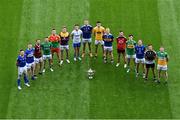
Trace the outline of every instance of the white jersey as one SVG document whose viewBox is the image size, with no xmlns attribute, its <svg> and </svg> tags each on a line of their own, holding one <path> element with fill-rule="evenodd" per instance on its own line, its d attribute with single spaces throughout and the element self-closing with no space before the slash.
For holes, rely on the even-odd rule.
<svg viewBox="0 0 180 120">
<path fill-rule="evenodd" d="M 80 43 L 81 41 L 81 37 L 83 32 L 80 30 L 73 30 L 71 34 L 72 36 L 73 34 L 73 43 Z"/>
</svg>

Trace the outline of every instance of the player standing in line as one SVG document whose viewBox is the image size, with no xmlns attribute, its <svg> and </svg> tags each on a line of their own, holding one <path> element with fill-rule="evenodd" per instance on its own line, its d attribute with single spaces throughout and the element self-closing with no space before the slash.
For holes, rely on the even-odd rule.
<svg viewBox="0 0 180 120">
<path fill-rule="evenodd" d="M 30 75 L 30 72 L 32 77 L 30 78 L 33 80 L 35 80 L 34 74 L 35 70 L 35 66 L 34 55 L 34 47 L 33 49 L 31 42 L 30 44 L 29 42 L 28 47 L 25 52 L 27 65 L 27 69 Z"/>
<path fill-rule="evenodd" d="M 103 58 L 105 56 L 104 51 L 104 44 L 103 37 L 105 30 L 105 28 L 101 26 L 101 22 L 99 21 L 97 21 L 96 25 L 97 26 L 93 28 L 93 33 L 95 37 L 95 58 L 97 58 L 98 45 L 100 44 L 102 46 Z"/>
<path fill-rule="evenodd" d="M 52 54 L 52 59 L 51 63 L 53 64 L 54 53 L 56 53 L 58 59 L 59 65 L 60 63 L 60 46 L 59 48 L 60 44 L 59 46 L 60 36 L 56 34 L 56 29 L 52 29 L 52 33 L 49 37 L 49 40 L 52 44 L 51 52 Z"/>
<path fill-rule="evenodd" d="M 80 50 L 81 42 L 82 32 L 79 28 L 79 25 L 76 24 L 74 27 L 74 29 L 71 34 L 73 40 L 74 54 L 74 61 L 77 61 L 77 57 L 81 62 L 80 52 Z"/>
<path fill-rule="evenodd" d="M 155 69 L 155 65 L 156 53 L 153 49 L 153 46 L 151 44 L 147 46 L 149 47 L 148 48 L 146 52 L 145 53 L 145 59 L 146 69 L 145 82 L 148 80 L 149 69 L 151 68 L 153 75 L 153 79 L 156 80 Z"/>
<path fill-rule="evenodd" d="M 126 47 L 127 61 L 127 68 L 128 66 L 127 73 L 131 72 L 130 71 L 130 64 L 131 58 L 133 60 L 134 64 L 135 67 L 136 65 L 135 60 L 136 56 L 135 55 L 135 51 L 136 41 L 133 40 L 133 35 L 129 35 L 129 39 L 126 43 Z"/>
<path fill-rule="evenodd" d="M 60 65 L 64 64 L 63 63 L 63 59 L 64 61 L 63 56 L 64 51 L 66 51 L 66 62 L 69 63 L 70 63 L 69 58 L 69 43 L 68 45 L 70 35 L 69 34 L 67 31 L 67 29 L 65 25 L 62 29 L 62 30 L 59 35 L 60 37 L 60 42 L 61 56 L 61 60 Z"/>
<path fill-rule="evenodd" d="M 117 47 L 118 59 L 116 66 L 117 68 L 120 64 L 120 57 L 122 53 L 123 57 L 124 63 L 124 68 L 128 67 L 127 66 L 126 61 L 126 51 L 125 53 L 126 46 L 126 42 L 127 40 L 125 36 L 124 37 L 124 33 L 125 32 L 121 31 L 120 30 L 119 35 L 116 39 L 117 43 Z"/>
<path fill-rule="evenodd" d="M 104 58 L 104 63 L 107 63 L 107 59 L 108 53 L 110 54 L 111 58 L 111 63 L 113 63 L 114 62 L 113 53 L 112 54 L 113 49 L 113 45 L 112 45 L 114 37 L 113 36 L 110 32 L 110 29 L 108 28 L 106 28 L 105 33 L 103 36 L 104 46 L 105 57 Z"/>
<path fill-rule="evenodd" d="M 55 71 L 52 69 L 52 67 L 51 63 L 52 57 L 51 51 L 52 45 L 51 41 L 50 43 L 47 36 L 44 40 L 44 41 L 41 45 L 42 51 L 43 49 L 43 54 L 44 66 L 43 73 L 45 73 L 46 69 L 45 70 L 46 64 L 46 60 L 50 61 L 49 62 L 49 67 L 51 72 Z"/>
<path fill-rule="evenodd" d="M 146 48 L 143 44 L 142 40 L 139 40 L 138 43 L 139 44 L 135 46 L 136 60 L 135 58 L 136 64 L 136 77 L 140 76 L 139 75 L 139 70 L 140 62 L 142 64 L 143 74 L 143 78 L 145 78 L 145 66 L 144 68 L 145 60 L 144 56 L 146 49 Z"/>
<path fill-rule="evenodd" d="M 36 65 L 35 71 L 36 71 L 34 76 L 36 77 L 36 73 L 40 72 L 39 73 L 41 76 L 42 74 L 43 61 L 42 57 L 41 46 L 41 42 L 39 38 L 38 40 L 37 38 L 36 43 L 34 47 L 34 51 L 35 63 L 36 64 L 35 67 Z M 39 64 L 39 68 L 38 70 L 38 66 Z"/>
<path fill-rule="evenodd" d="M 84 58 L 85 54 L 86 44 L 88 44 L 89 49 L 89 53 L 90 57 L 92 57 L 91 44 L 92 40 L 91 36 L 93 27 L 90 25 L 88 20 L 84 20 L 84 24 L 81 28 L 81 30 L 83 33 L 82 39 L 83 47 L 82 58 Z"/>
<path fill-rule="evenodd" d="M 161 45 L 160 50 L 161 51 L 157 52 L 158 63 L 157 67 L 158 73 L 158 80 L 155 82 L 160 83 L 161 73 L 162 72 L 164 72 L 165 76 L 165 83 L 167 83 L 168 77 L 167 68 L 168 70 L 167 64 L 169 60 L 169 57 L 167 52 L 165 52 L 164 47 L 162 47 Z"/>
<path fill-rule="evenodd" d="M 18 68 L 18 81 L 17 79 L 18 90 L 19 90 L 23 89 L 21 87 L 21 80 L 20 80 L 23 74 L 24 76 L 24 81 L 26 86 L 29 87 L 30 87 L 29 82 L 27 75 L 26 59 L 26 58 L 25 54 L 23 50 L 20 50 L 20 52 L 18 56 L 16 65 Z"/>
</svg>

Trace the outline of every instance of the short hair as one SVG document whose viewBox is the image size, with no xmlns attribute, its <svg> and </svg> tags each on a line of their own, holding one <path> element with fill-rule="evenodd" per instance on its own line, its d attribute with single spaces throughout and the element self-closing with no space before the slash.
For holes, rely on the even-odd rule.
<svg viewBox="0 0 180 120">
<path fill-rule="evenodd" d="M 36 42 L 39 40 L 41 39 L 36 39 Z"/>
<path fill-rule="evenodd" d="M 19 51 L 21 52 L 25 50 L 21 49 Z"/>
<path fill-rule="evenodd" d="M 53 28 L 52 31 L 57 29 Z"/>
<path fill-rule="evenodd" d="M 121 29 L 119 32 L 123 32 Z"/>
<path fill-rule="evenodd" d="M 102 23 L 99 21 L 95 22 L 98 23 Z"/>
<path fill-rule="evenodd" d="M 129 37 L 133 37 L 133 34 L 130 34 Z"/>
<path fill-rule="evenodd" d="M 74 26 L 79 26 L 79 24 L 75 24 Z"/>
<path fill-rule="evenodd" d="M 148 48 L 150 46 L 152 46 L 152 44 L 148 44 Z"/>
<path fill-rule="evenodd" d="M 61 27 L 64 28 L 68 28 L 65 26 Z"/>
<path fill-rule="evenodd" d="M 46 36 L 45 38 L 50 38 Z"/>
</svg>

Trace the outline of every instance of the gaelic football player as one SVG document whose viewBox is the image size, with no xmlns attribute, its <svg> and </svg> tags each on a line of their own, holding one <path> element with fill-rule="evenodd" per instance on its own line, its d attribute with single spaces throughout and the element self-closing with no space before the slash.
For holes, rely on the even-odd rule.
<svg viewBox="0 0 180 120">
<path fill-rule="evenodd" d="M 56 29 L 52 29 L 52 32 L 50 36 L 49 35 L 49 40 L 52 44 L 51 50 L 52 56 L 52 61 L 51 61 L 53 64 L 54 53 L 56 53 L 58 59 L 59 65 L 60 63 L 60 47 L 59 46 L 60 36 L 56 34 Z"/>
<path fill-rule="evenodd" d="M 121 31 L 120 30 L 119 35 L 116 39 L 117 43 L 117 47 L 118 59 L 116 66 L 117 68 L 120 64 L 120 57 L 122 53 L 123 57 L 124 63 L 124 68 L 128 67 L 127 66 L 126 61 L 126 55 L 125 51 L 126 47 L 126 42 L 127 40 L 125 36 L 124 37 L 124 33 L 125 32 Z"/>
<path fill-rule="evenodd" d="M 18 70 L 18 81 L 17 79 L 18 90 L 19 90 L 23 89 L 21 87 L 21 80 L 20 80 L 23 74 L 24 76 L 24 81 L 26 86 L 29 87 L 30 87 L 29 82 L 27 75 L 26 59 L 26 58 L 25 54 L 23 50 L 20 50 L 19 57 L 18 55 L 16 66 L 17 64 Z"/>
<path fill-rule="evenodd" d="M 114 37 L 113 36 L 110 32 L 110 29 L 108 28 L 106 28 L 105 33 L 103 36 L 104 46 L 105 57 L 104 58 L 104 63 L 107 63 L 107 58 L 109 53 L 111 58 L 111 63 L 115 62 L 114 61 L 113 58 L 114 60 L 113 56 L 113 52 L 112 54 L 113 49 L 113 45 L 112 45 Z"/>
<path fill-rule="evenodd" d="M 95 37 L 95 58 L 97 58 L 97 56 L 98 46 L 101 45 L 103 54 L 103 58 L 105 56 L 104 51 L 104 44 L 103 37 L 105 30 L 105 28 L 101 26 L 101 22 L 99 21 L 97 21 L 96 25 L 97 26 L 93 28 L 93 33 Z"/>
<path fill-rule="evenodd" d="M 90 57 L 92 57 L 91 46 L 92 39 L 91 36 L 93 27 L 90 25 L 88 20 L 84 20 L 84 24 L 81 28 L 81 30 L 83 33 L 82 40 L 83 46 L 82 59 L 85 55 L 86 44 L 88 44 L 89 49 L 89 53 Z"/>
<path fill-rule="evenodd" d="M 28 72 L 29 72 L 30 75 L 31 73 L 31 79 L 34 80 L 35 80 L 34 74 L 35 70 L 35 66 L 34 55 L 34 47 L 33 49 L 31 42 L 30 44 L 29 42 L 28 47 L 25 52 L 26 58 L 26 60 L 27 64 L 26 64 Z"/>
<path fill-rule="evenodd" d="M 146 52 L 145 53 L 145 59 L 146 69 L 145 82 L 148 80 L 149 69 L 151 69 L 153 74 L 153 79 L 156 80 L 155 69 L 155 65 L 156 53 L 153 49 L 153 46 L 151 44 L 147 46 L 149 47 L 148 48 Z"/>
<path fill-rule="evenodd" d="M 134 66 L 136 66 L 135 61 L 135 51 L 136 41 L 133 40 L 133 35 L 129 35 L 129 39 L 130 40 L 126 41 L 126 47 L 127 61 L 127 68 L 128 66 L 127 73 L 131 72 L 130 71 L 130 64 L 131 58 L 133 60 L 134 64 Z"/>
<path fill-rule="evenodd" d="M 40 76 L 42 73 L 43 62 L 41 48 L 41 42 L 39 38 L 38 40 L 37 38 L 36 43 L 34 47 L 34 52 L 35 62 L 36 66 L 35 64 L 36 68 L 35 70 L 36 72 L 35 73 L 39 72 Z M 38 66 L 39 64 L 39 68 L 38 70 Z M 36 77 L 36 74 L 35 75 Z"/>
<path fill-rule="evenodd" d="M 53 71 L 51 63 L 52 57 L 51 50 L 52 46 L 53 46 L 51 42 L 50 43 L 47 36 L 44 40 L 44 41 L 41 45 L 41 46 L 43 53 L 44 66 L 43 73 L 45 73 L 46 69 L 45 70 L 46 66 L 46 60 L 48 60 L 49 64 L 50 71 L 53 72 L 54 70 Z"/>
<path fill-rule="evenodd" d="M 136 60 L 135 58 L 136 66 L 136 77 L 140 76 L 139 75 L 139 68 L 140 64 L 142 64 L 143 74 L 143 78 L 145 78 L 145 66 L 144 68 L 145 60 L 144 56 L 146 49 L 146 48 L 143 44 L 142 40 L 139 40 L 137 45 L 135 46 Z"/>
<path fill-rule="evenodd" d="M 69 63 L 70 63 L 69 58 L 69 43 L 68 45 L 70 34 L 69 36 L 69 32 L 67 32 L 67 29 L 65 25 L 62 29 L 62 30 L 59 35 L 60 37 L 60 44 L 61 56 L 61 60 L 60 65 L 64 64 L 63 63 L 64 58 L 63 56 L 64 50 L 66 53 L 66 62 Z"/>
<path fill-rule="evenodd" d="M 165 76 L 165 83 L 167 83 L 168 77 L 167 68 L 168 70 L 167 66 L 168 60 L 169 62 L 169 57 L 167 52 L 165 52 L 164 47 L 162 47 L 161 45 L 160 50 L 161 51 L 157 52 L 158 65 L 157 66 L 158 74 L 158 78 L 157 82 L 160 83 L 161 73 L 162 72 L 164 72 Z"/>
<path fill-rule="evenodd" d="M 81 61 L 80 53 L 81 39 L 83 33 L 82 32 L 79 28 L 79 25 L 76 24 L 74 27 L 74 29 L 71 34 L 73 40 L 74 54 L 74 61 L 77 61 L 77 57 L 79 61 L 80 59 Z"/>
</svg>

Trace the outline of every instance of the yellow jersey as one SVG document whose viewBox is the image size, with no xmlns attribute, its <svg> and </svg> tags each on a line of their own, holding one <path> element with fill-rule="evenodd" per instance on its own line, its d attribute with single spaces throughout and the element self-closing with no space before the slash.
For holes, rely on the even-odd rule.
<svg viewBox="0 0 180 120">
<path fill-rule="evenodd" d="M 93 28 L 93 32 L 95 36 L 95 40 L 103 40 L 103 36 L 105 31 L 105 28 L 101 26 L 99 27 L 98 28 L 97 26 Z"/>
</svg>

